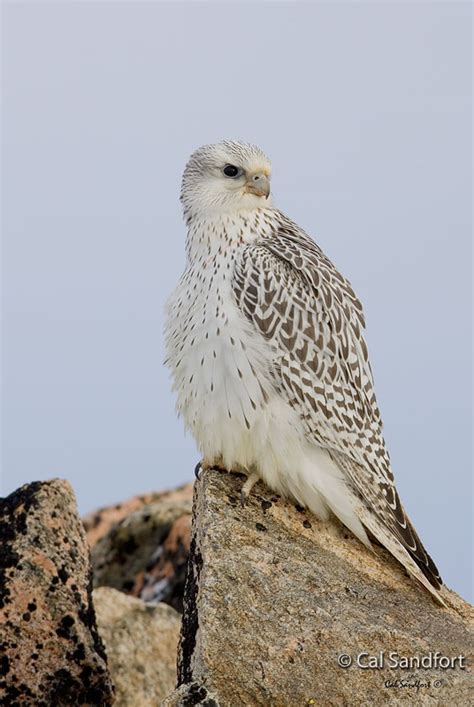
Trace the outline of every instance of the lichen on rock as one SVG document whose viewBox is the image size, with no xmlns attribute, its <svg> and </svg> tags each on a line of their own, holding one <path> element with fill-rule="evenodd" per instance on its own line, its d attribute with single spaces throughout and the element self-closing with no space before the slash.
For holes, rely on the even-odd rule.
<svg viewBox="0 0 474 707">
<path fill-rule="evenodd" d="M 113 687 L 107 667 L 105 650 L 97 629 L 92 601 L 92 575 L 88 547 L 83 526 L 78 516 L 73 492 L 68 482 L 57 480 L 27 484 L 0 501 L 0 612 L 1 634 L 0 657 L 0 705 L 31 705 L 46 707 L 53 705 L 106 705 L 113 703 Z"/>
</svg>

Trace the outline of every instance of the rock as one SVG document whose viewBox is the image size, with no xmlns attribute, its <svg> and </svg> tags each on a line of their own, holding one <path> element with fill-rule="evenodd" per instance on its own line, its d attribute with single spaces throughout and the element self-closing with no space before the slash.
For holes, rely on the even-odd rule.
<svg viewBox="0 0 474 707">
<path fill-rule="evenodd" d="M 84 526 L 86 530 L 88 542 L 91 548 L 95 547 L 96 542 L 109 533 L 112 527 L 134 512 L 148 505 L 163 501 L 171 503 L 192 502 L 193 484 L 189 483 L 170 491 L 153 492 L 134 497 L 116 505 L 104 507 L 97 510 L 86 515 L 83 519 Z"/>
<path fill-rule="evenodd" d="M 162 702 L 163 707 L 190 707 L 193 705 L 199 705 L 202 707 L 219 707 L 219 703 L 215 695 L 209 692 L 206 687 L 194 682 L 184 684 L 179 687 L 169 696 Z"/>
<path fill-rule="evenodd" d="M 107 668 L 106 654 L 97 630 L 91 596 L 92 578 L 88 547 L 83 526 L 77 514 L 74 494 L 68 482 L 57 480 L 27 484 L 0 501 L 0 614 L 1 632 L 0 663 L 0 705 L 34 705 L 40 707 L 67 705 L 107 705 L 113 703 L 113 686 Z"/>
<path fill-rule="evenodd" d="M 181 616 L 171 607 L 163 603 L 147 603 L 106 586 L 94 590 L 93 595 L 99 630 L 106 647 L 109 668 L 116 688 L 116 707 L 157 707 L 176 684 L 176 653 L 181 622 Z"/>
<path fill-rule="evenodd" d="M 381 547 L 371 553 L 337 522 L 321 523 L 312 515 L 280 499 L 260 483 L 254 488 L 247 506 L 241 507 L 239 499 L 242 477 L 210 470 L 203 473 L 195 488 L 193 527 L 178 663 L 178 690 L 168 697 L 166 705 L 297 705 L 438 704 L 469 705 L 469 671 L 457 666 L 451 669 L 390 666 L 390 651 L 413 659 L 437 652 L 446 657 L 466 656 L 465 664 L 472 664 L 468 656 L 472 643 L 472 608 L 447 588 L 441 591 L 448 608 L 439 607 Z M 369 669 L 357 666 L 357 655 L 365 666 L 369 656 L 379 656 L 384 655 L 384 667 Z M 351 667 L 340 667 L 337 660 L 339 655 L 348 655 Z"/>
<path fill-rule="evenodd" d="M 181 612 L 186 566 L 189 549 L 192 499 L 192 485 L 188 484 L 175 491 L 133 499 L 118 507 L 104 509 L 85 519 L 86 526 L 91 543 L 91 550 L 95 587 L 108 586 L 148 601 L 164 601 Z"/>
</svg>

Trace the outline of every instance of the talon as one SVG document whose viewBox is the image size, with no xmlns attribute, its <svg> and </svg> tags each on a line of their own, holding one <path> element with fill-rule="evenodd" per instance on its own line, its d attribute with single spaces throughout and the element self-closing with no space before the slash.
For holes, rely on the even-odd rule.
<svg viewBox="0 0 474 707">
<path fill-rule="evenodd" d="M 200 478 L 200 475 L 202 471 L 202 461 L 201 461 L 197 463 L 195 467 L 194 474 L 197 480 L 201 479 Z"/>
</svg>

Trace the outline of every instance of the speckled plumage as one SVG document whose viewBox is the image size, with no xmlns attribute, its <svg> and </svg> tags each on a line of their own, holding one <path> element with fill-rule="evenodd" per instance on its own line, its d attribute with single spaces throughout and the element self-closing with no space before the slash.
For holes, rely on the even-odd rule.
<svg viewBox="0 0 474 707">
<path fill-rule="evenodd" d="M 205 462 L 258 475 L 274 490 L 296 500 L 325 520 L 332 512 L 368 546 L 367 529 L 439 600 L 440 576 L 400 504 L 385 444 L 363 330 L 365 323 L 361 305 L 348 282 L 311 239 L 266 199 L 248 191 L 253 180 L 270 178 L 270 163 L 258 147 L 228 142 L 202 148 L 193 154 L 183 177 L 182 200 L 188 229 L 186 270 L 169 301 L 166 330 L 167 363 L 172 371 L 177 398 L 177 409 L 197 441 Z M 226 163 L 238 166 L 242 174 L 231 181 L 221 172 Z"/>
</svg>

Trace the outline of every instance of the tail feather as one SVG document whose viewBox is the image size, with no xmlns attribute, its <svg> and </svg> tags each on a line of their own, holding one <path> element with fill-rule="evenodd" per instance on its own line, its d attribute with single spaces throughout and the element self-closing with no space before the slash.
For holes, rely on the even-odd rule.
<svg viewBox="0 0 474 707">
<path fill-rule="evenodd" d="M 428 570 L 426 565 L 413 556 L 394 534 L 369 510 L 360 505 L 359 512 L 359 516 L 362 523 L 367 529 L 405 568 L 411 576 L 419 582 L 433 597 L 441 606 L 447 606 L 438 591 L 441 587 L 441 582 L 436 579 L 440 576 L 431 560 L 436 572 L 436 577 Z"/>
<path fill-rule="evenodd" d="M 439 572 L 434 562 L 424 547 L 415 529 L 402 505 L 397 492 L 393 486 L 393 494 L 397 510 L 396 523 L 391 524 L 389 528 L 397 537 L 428 580 L 436 589 L 440 589 L 443 583 Z"/>
<path fill-rule="evenodd" d="M 352 489 L 356 512 L 362 525 L 376 537 L 407 570 L 414 577 L 443 605 L 445 605 L 438 592 L 442 585 L 442 580 L 438 569 L 421 542 L 402 505 L 394 484 L 388 482 L 387 478 L 376 474 L 374 470 L 355 462 L 344 454 L 331 452 L 339 466 L 347 474 L 348 490 Z"/>
</svg>

